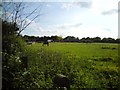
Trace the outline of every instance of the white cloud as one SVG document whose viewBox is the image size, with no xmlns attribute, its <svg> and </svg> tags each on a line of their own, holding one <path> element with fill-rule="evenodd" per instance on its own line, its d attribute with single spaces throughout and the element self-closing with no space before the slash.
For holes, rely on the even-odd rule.
<svg viewBox="0 0 120 90">
<path fill-rule="evenodd" d="M 68 10 L 75 7 L 88 8 L 90 8 L 92 3 L 90 0 L 75 0 L 77 1 L 64 3 L 63 4 L 61 8 L 67 9 Z"/>
<path fill-rule="evenodd" d="M 86 37 L 94 37 L 98 36 L 103 38 L 106 37 L 110 37 L 117 38 L 117 31 L 105 29 L 105 28 L 95 26 L 91 26 L 81 25 L 80 23 L 76 24 L 69 24 L 57 25 L 51 26 L 48 28 L 43 28 L 42 25 L 41 27 L 39 23 L 32 23 L 31 26 L 28 27 L 23 33 L 25 34 L 39 36 L 49 36 L 56 35 L 65 37 L 68 36 L 73 36 L 81 38 Z"/>
<path fill-rule="evenodd" d="M 70 9 L 74 7 L 74 4 L 72 3 L 64 3 L 61 8 L 69 10 Z"/>
<path fill-rule="evenodd" d="M 82 23 L 69 24 L 67 23 L 68 24 L 57 25 L 56 27 L 60 29 L 67 29 L 71 28 L 78 27 L 82 25 Z"/>
<path fill-rule="evenodd" d="M 94 37 L 98 36 L 103 38 L 105 37 L 109 37 L 116 38 L 118 37 L 117 20 L 117 14 L 113 14 L 114 13 L 116 13 L 118 2 L 118 0 L 92 0 L 92 1 L 89 0 L 89 1 L 88 5 L 89 3 L 88 7 L 83 4 L 79 3 L 64 3 L 62 6 L 62 8 L 70 9 L 76 7 L 81 7 L 81 8 L 85 6 L 85 7 L 90 8 L 88 11 L 83 12 L 79 12 L 74 15 L 73 16 L 71 21 L 73 20 L 72 24 L 71 22 L 62 24 L 54 24 L 54 26 L 49 26 L 44 27 L 39 24 L 40 23 L 36 23 L 30 24 L 32 25 L 28 28 L 29 30 L 29 35 L 44 36 L 59 35 L 64 37 L 70 35 L 68 36 L 73 36 L 81 38 L 84 37 Z M 107 15 L 101 15 L 101 13 L 105 14 Z M 108 16 L 107 14 L 112 14 Z M 83 24 L 81 23 L 79 22 L 83 22 Z M 90 4 L 89 4 L 90 2 L 92 3 Z M 27 31 L 26 33 L 28 33 Z M 79 23 L 76 23 L 77 22 Z"/>
<path fill-rule="evenodd" d="M 118 14 L 119 10 L 117 9 L 110 9 L 112 10 L 103 11 L 102 13 L 103 15 L 107 15 Z"/>
<path fill-rule="evenodd" d="M 92 4 L 93 3 L 89 0 L 76 0 L 75 4 L 78 6 L 85 8 L 90 8 Z"/>
<path fill-rule="evenodd" d="M 118 4 L 119 0 L 93 0 L 92 7 L 91 9 L 93 12 L 100 13 L 104 11 L 110 10 L 114 8 L 115 9 L 119 8 L 118 7 Z"/>
</svg>

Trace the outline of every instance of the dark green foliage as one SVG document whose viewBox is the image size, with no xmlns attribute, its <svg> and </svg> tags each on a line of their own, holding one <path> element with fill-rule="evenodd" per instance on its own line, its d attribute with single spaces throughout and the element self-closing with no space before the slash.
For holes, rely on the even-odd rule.
<svg viewBox="0 0 120 90">
<path fill-rule="evenodd" d="M 68 36 L 64 38 L 63 41 L 66 42 L 79 42 L 79 38 L 77 38 L 73 36 Z"/>
<path fill-rule="evenodd" d="M 101 43 L 120 43 L 120 39 L 118 38 L 119 39 L 109 38 L 103 38 L 103 39 L 99 37 L 92 37 L 94 38 L 86 37 L 85 39 L 85 37 L 81 39 L 80 39 L 77 37 L 72 36 L 68 36 L 64 38 L 63 38 L 60 36 L 55 35 L 57 36 L 50 36 L 52 37 L 48 36 L 40 37 L 36 36 L 38 37 L 34 36 L 30 36 L 26 35 L 23 37 L 28 43 L 28 41 L 32 41 L 41 42 L 47 40 L 51 40 L 55 42 L 78 42 L 91 43 L 96 43 L 94 42 Z"/>
<path fill-rule="evenodd" d="M 22 41 L 21 37 L 15 37 L 17 36 L 17 32 L 19 29 L 17 28 L 17 24 L 5 21 L 3 21 L 2 24 L 2 83 L 3 81 L 2 85 L 3 89 L 7 89 L 15 87 L 14 86 L 14 84 L 13 83 L 16 76 L 21 69 L 21 62 L 20 57 L 22 53 L 23 51 L 24 53 L 25 48 L 25 46 L 24 48 L 25 44 L 23 40 Z"/>
<path fill-rule="evenodd" d="M 18 33 L 16 32 L 20 29 L 18 28 L 16 23 L 6 22 L 8 21 L 2 21 L 2 29 L 3 27 L 2 33 L 2 37 L 5 38 L 7 34 L 8 35 L 14 35 Z"/>
<path fill-rule="evenodd" d="M 49 36 L 40 37 L 36 36 L 38 37 L 32 36 L 24 35 L 24 37 L 23 37 L 26 42 L 31 41 L 41 42 L 49 40 L 56 42 L 59 42 L 63 40 L 64 39 L 60 36 L 53 36 L 49 37 Z"/>
</svg>

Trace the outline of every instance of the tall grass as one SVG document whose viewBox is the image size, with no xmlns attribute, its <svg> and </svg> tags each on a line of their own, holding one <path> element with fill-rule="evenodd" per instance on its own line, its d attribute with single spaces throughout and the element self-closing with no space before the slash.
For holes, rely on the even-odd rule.
<svg viewBox="0 0 120 90">
<path fill-rule="evenodd" d="M 23 70 L 25 71 L 20 73 L 23 75 L 17 76 L 23 81 L 19 81 L 18 85 L 24 88 L 24 87 L 33 88 L 46 88 L 51 89 L 53 86 L 52 78 L 53 79 L 56 73 L 57 75 L 58 73 L 66 75 L 70 80 L 71 88 L 114 88 L 118 88 L 118 71 L 117 60 L 118 62 L 117 54 L 117 50 L 113 50 L 109 49 L 110 50 L 104 50 L 100 48 L 103 46 L 103 44 L 89 44 L 67 43 L 51 43 L 50 47 L 44 46 L 46 47 L 42 47 L 41 44 L 35 44 L 27 47 L 25 54 L 28 58 L 29 62 L 29 66 L 27 70 Z M 104 44 L 105 47 L 106 46 L 118 48 L 116 46 L 107 44 Z"/>
</svg>

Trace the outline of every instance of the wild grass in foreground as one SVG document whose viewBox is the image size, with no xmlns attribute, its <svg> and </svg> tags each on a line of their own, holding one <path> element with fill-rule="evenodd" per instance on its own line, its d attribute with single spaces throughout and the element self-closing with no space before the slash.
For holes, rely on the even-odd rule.
<svg viewBox="0 0 120 90">
<path fill-rule="evenodd" d="M 70 43 L 72 44 L 64 43 L 54 43 L 49 47 L 41 47 L 41 44 L 35 44 L 31 46 L 28 46 L 25 53 L 28 58 L 29 62 L 29 66 L 28 69 L 24 70 L 25 71 L 20 73 L 18 77 L 21 78 L 19 82 L 16 84 L 20 87 L 25 88 L 27 87 L 30 88 L 47 88 L 49 89 L 53 87 L 53 83 L 52 80 L 55 76 L 55 74 L 59 74 L 59 73 L 67 76 L 70 80 L 70 87 L 73 88 L 118 88 L 119 84 L 118 77 L 118 68 L 117 61 L 118 63 L 117 53 L 113 53 L 117 51 L 115 50 L 104 50 L 100 48 L 104 45 L 102 45 L 96 44 L 94 46 L 90 44 L 77 44 Z M 83 52 L 89 52 L 90 55 L 83 55 Z M 109 47 L 113 47 L 117 48 L 116 46 L 108 44 Z M 84 50 L 81 50 L 80 52 L 80 48 Z M 106 47 L 108 45 L 106 44 L 105 44 Z M 102 51 L 97 51 L 100 50 Z M 65 53 L 68 52 L 70 53 Z M 75 52 L 76 50 L 76 54 Z M 106 54 L 106 58 L 105 56 Z"/>
</svg>

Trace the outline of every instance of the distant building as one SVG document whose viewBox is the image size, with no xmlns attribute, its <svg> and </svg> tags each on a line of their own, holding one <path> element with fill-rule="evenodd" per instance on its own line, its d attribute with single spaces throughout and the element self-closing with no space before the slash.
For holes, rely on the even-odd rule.
<svg viewBox="0 0 120 90">
<path fill-rule="evenodd" d="M 46 40 L 49 42 L 53 42 L 53 40 Z"/>
<path fill-rule="evenodd" d="M 28 41 L 27 44 L 30 45 L 34 44 L 36 43 L 32 41 Z"/>
</svg>

